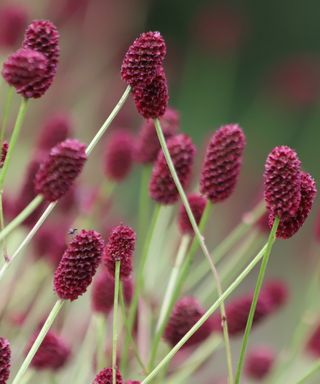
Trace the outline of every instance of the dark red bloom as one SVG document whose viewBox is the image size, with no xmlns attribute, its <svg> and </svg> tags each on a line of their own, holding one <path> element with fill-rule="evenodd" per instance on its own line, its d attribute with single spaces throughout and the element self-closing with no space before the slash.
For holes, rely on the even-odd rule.
<svg viewBox="0 0 320 384">
<path fill-rule="evenodd" d="M 126 384 L 141 384 L 141 382 L 139 381 L 135 381 L 129 380 L 129 382 L 128 380 Z"/>
<path fill-rule="evenodd" d="M 314 180 L 310 174 L 301 171 L 301 187 L 300 192 L 301 198 L 299 207 L 294 216 L 286 216 L 281 219 L 276 234 L 277 238 L 287 239 L 291 237 L 302 227 L 310 212 L 312 208 L 316 195 L 317 191 L 316 184 Z M 269 225 L 272 226 L 274 219 L 274 215 L 270 213 L 269 220 Z"/>
<path fill-rule="evenodd" d="M 7 154 L 9 146 L 8 142 L 6 140 L 4 141 L 3 142 L 1 151 L 0 166 L 0 170 L 3 167 Z"/>
<path fill-rule="evenodd" d="M 3 65 L 2 74 L 4 78 L 10 86 L 16 87 L 17 92 L 26 98 L 38 97 L 38 86 L 43 79 L 46 73 L 48 64 L 48 60 L 42 53 L 29 49 L 21 48 L 6 59 Z"/>
<path fill-rule="evenodd" d="M 135 86 L 138 84 L 142 84 L 146 85 L 151 83 L 156 76 L 158 67 L 161 66 L 166 54 L 166 47 L 164 39 L 159 32 L 147 32 L 140 35 L 132 44 L 125 55 L 121 69 L 121 77 L 128 85 Z"/>
<path fill-rule="evenodd" d="M 53 147 L 63 141 L 70 137 L 71 133 L 72 126 L 71 117 L 66 113 L 56 113 L 48 118 L 44 123 L 41 129 L 37 145 L 38 149 L 44 151 L 49 151 Z"/>
<path fill-rule="evenodd" d="M 316 217 L 314 232 L 315 236 L 315 240 L 318 242 L 320 242 L 320 210 L 318 207 L 318 211 Z"/>
<path fill-rule="evenodd" d="M 301 197 L 301 163 L 295 151 L 286 146 L 280 146 L 274 148 L 268 156 L 265 166 L 264 179 L 264 191 L 265 199 L 268 211 L 274 216 L 278 217 L 281 219 L 286 216 L 294 216 L 297 212 L 299 208 Z"/>
<path fill-rule="evenodd" d="M 85 293 L 94 276 L 101 259 L 103 250 L 103 242 L 100 234 L 91 230 L 82 230 L 79 234 L 75 236 L 63 255 L 58 267 L 55 272 L 54 277 L 54 289 L 60 299 L 69 300 L 73 301 L 81 295 Z"/>
<path fill-rule="evenodd" d="M 11 352 L 10 345 L 7 339 L 0 337 L 0 383 L 2 384 L 6 384 L 10 374 L 11 358 Z"/>
<path fill-rule="evenodd" d="M 199 224 L 207 202 L 206 198 L 201 195 L 197 193 L 193 193 L 188 195 L 188 199 L 189 203 L 197 224 Z M 178 218 L 180 231 L 184 234 L 193 234 L 193 229 L 184 205 L 181 205 L 179 211 L 179 216 Z"/>
<path fill-rule="evenodd" d="M 162 151 L 158 153 L 158 157 L 154 165 L 149 186 L 149 191 L 151 198 L 161 204 L 172 204 L 179 200 L 179 194 L 166 162 L 163 152 Z M 179 134 L 169 139 L 167 143 L 168 148 L 179 179 L 183 187 L 187 187 L 191 175 L 192 167 L 196 150 L 191 138 L 183 134 Z"/>
<path fill-rule="evenodd" d="M 307 342 L 306 347 L 307 352 L 313 356 L 315 358 L 319 359 L 320 357 L 320 324 L 319 322 L 313 331 Z"/>
<path fill-rule="evenodd" d="M 71 350 L 63 338 L 50 329 L 43 341 L 31 362 L 31 367 L 37 370 L 46 370 L 46 369 L 54 371 L 58 370 L 64 367 L 68 361 L 71 354 Z M 38 335 L 38 331 L 31 339 L 26 349 L 26 353 L 28 353 L 32 346 Z"/>
<path fill-rule="evenodd" d="M 0 47 L 12 48 L 16 47 L 23 35 L 23 33 L 27 24 L 28 15 L 27 13 L 27 9 L 21 5 L 16 4 L 8 5 L 1 6 L 0 11 Z"/>
<path fill-rule="evenodd" d="M 204 314 L 204 310 L 195 298 L 191 297 L 184 297 L 177 302 L 170 317 L 164 333 L 165 340 L 172 346 L 176 345 L 181 339 L 192 327 Z M 212 331 L 212 325 L 210 320 L 207 320 L 201 327 L 184 345 L 184 347 L 191 346 L 202 342 L 209 337 Z"/>
<path fill-rule="evenodd" d="M 157 72 L 156 76 L 152 80 L 149 84 L 141 83 L 137 85 L 133 88 L 133 96 L 136 107 L 139 113 L 145 118 L 150 118 L 154 119 L 163 116 L 167 108 L 169 98 L 168 93 L 167 80 L 163 69 L 160 67 Z"/>
<path fill-rule="evenodd" d="M 273 366 L 275 359 L 274 351 L 269 348 L 265 347 L 257 347 L 249 352 L 246 360 L 245 369 L 246 376 L 253 379 L 258 380 L 262 380 L 267 377 L 271 370 Z"/>
<path fill-rule="evenodd" d="M 279 309 L 285 305 L 288 300 L 289 293 L 288 292 L 288 288 L 286 284 L 282 281 L 280 280 L 273 280 L 266 282 L 262 290 L 261 294 L 264 295 L 265 300 L 268 300 L 272 311 L 275 311 Z"/>
<path fill-rule="evenodd" d="M 86 160 L 85 145 L 74 139 L 68 139 L 51 149 L 50 153 L 46 161 L 42 163 L 35 177 L 35 188 L 37 192 L 43 195 L 46 200 L 52 202 L 57 200 L 67 193 L 76 178 L 80 173 Z"/>
<path fill-rule="evenodd" d="M 155 128 L 154 123 L 152 119 L 148 119 L 143 121 L 144 122 L 140 130 L 135 146 L 135 160 L 140 163 L 145 164 L 152 163 L 156 160 L 158 153 L 160 149 L 160 145 Z M 164 114 L 160 119 L 161 126 L 166 140 L 176 134 L 179 127 L 180 120 L 178 112 L 172 108 L 168 108 Z"/>
<path fill-rule="evenodd" d="M 92 306 L 94 311 L 107 315 L 111 311 L 113 307 L 114 297 L 114 280 L 107 270 L 103 269 L 98 275 L 95 279 L 93 283 L 92 294 Z M 133 291 L 132 281 L 129 277 L 129 279 L 123 279 L 122 282 L 123 291 L 125 303 L 128 304 L 131 302 Z"/>
<path fill-rule="evenodd" d="M 112 368 L 105 368 L 97 374 L 92 384 L 113 384 L 112 374 L 113 372 Z M 124 383 L 121 375 L 119 371 L 117 369 L 116 378 L 116 384 L 122 384 Z"/>
<path fill-rule="evenodd" d="M 129 277 L 132 271 L 132 258 L 134 251 L 135 247 L 136 235 L 133 229 L 125 225 L 121 224 L 113 229 L 106 246 L 104 252 L 103 261 L 109 272 L 112 277 L 115 273 L 115 266 L 117 261 L 120 261 L 120 275 L 121 279 Z"/>
<path fill-rule="evenodd" d="M 228 198 L 234 190 L 239 176 L 245 144 L 245 137 L 241 128 L 235 124 L 230 124 L 221 127 L 214 133 L 209 143 L 206 153 L 201 175 L 200 185 L 201 193 L 204 195 L 213 203 L 221 202 Z"/>
<path fill-rule="evenodd" d="M 134 141 L 131 133 L 125 130 L 117 130 L 110 136 L 106 148 L 104 158 L 104 170 L 107 177 L 113 181 L 119 182 L 124 180 L 130 172 L 132 167 L 133 159 Z"/>
</svg>

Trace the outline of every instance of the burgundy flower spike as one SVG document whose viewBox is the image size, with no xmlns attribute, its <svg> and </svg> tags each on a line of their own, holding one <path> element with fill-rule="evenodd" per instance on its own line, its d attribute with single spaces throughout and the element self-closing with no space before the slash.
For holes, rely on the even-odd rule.
<svg viewBox="0 0 320 384">
<path fill-rule="evenodd" d="M 270 372 L 273 366 L 275 359 L 274 352 L 270 348 L 264 347 L 258 347 L 251 351 L 248 355 L 246 362 L 245 368 L 246 376 L 255 380 L 262 380 L 266 378 Z"/>
<path fill-rule="evenodd" d="M 92 384 L 113 384 L 113 380 L 112 375 L 113 371 L 112 368 L 105 368 L 97 374 Z M 124 384 L 124 382 L 121 375 L 119 371 L 117 371 L 116 376 L 116 384 Z"/>
<path fill-rule="evenodd" d="M 223 201 L 231 195 L 235 188 L 239 175 L 242 162 L 242 158 L 245 145 L 245 137 L 241 128 L 235 124 L 231 124 L 220 127 L 213 135 L 206 152 L 205 158 L 202 170 L 200 183 L 201 193 L 207 197 L 212 203 L 215 203 Z"/>
<path fill-rule="evenodd" d="M 54 289 L 60 299 L 74 301 L 81 295 L 85 293 L 93 278 L 101 259 L 103 250 L 103 242 L 100 234 L 91 230 L 82 230 L 71 242 L 63 255 L 58 267 L 55 272 L 54 277 Z"/>
<path fill-rule="evenodd" d="M 158 153 L 158 157 L 154 165 L 149 186 L 149 191 L 151 198 L 160 204 L 172 204 L 178 201 L 179 197 L 179 194 L 166 162 L 163 152 L 162 151 Z M 191 140 L 191 138 L 183 134 L 179 134 L 169 139 L 167 145 L 178 176 L 181 183 L 184 188 L 187 186 L 190 179 L 194 158 L 196 150 L 194 145 Z"/>
<path fill-rule="evenodd" d="M 6 384 L 10 374 L 11 356 L 11 352 L 10 345 L 7 339 L 0 337 L 0 384 Z"/>
<path fill-rule="evenodd" d="M 117 261 L 120 261 L 120 278 L 122 279 L 126 278 L 130 276 L 132 271 L 132 258 L 134 251 L 135 247 L 136 235 L 133 229 L 128 226 L 124 225 L 119 225 L 113 229 L 106 246 L 104 252 L 103 261 L 108 270 L 110 275 L 114 277 L 115 271 L 115 266 Z"/>
<path fill-rule="evenodd" d="M 206 198 L 199 194 L 195 193 L 188 195 L 188 199 L 191 209 L 196 220 L 197 224 L 199 224 L 207 202 Z M 193 233 L 193 229 L 184 205 L 180 206 L 178 222 L 179 220 L 179 226 L 181 233 L 186 234 L 192 235 Z"/>
<path fill-rule="evenodd" d="M 46 161 L 42 163 L 35 177 L 35 186 L 36 192 L 42 194 L 46 200 L 52 202 L 57 200 L 67 193 L 76 178 L 80 173 L 86 160 L 85 145 L 74 139 L 68 139 L 51 149 L 50 153 Z"/>
</svg>

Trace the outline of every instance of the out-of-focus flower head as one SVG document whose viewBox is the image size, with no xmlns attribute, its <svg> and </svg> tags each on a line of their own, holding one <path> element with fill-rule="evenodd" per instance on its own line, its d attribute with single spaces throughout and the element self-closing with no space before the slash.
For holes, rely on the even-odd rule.
<svg viewBox="0 0 320 384">
<path fill-rule="evenodd" d="M 17 47 L 23 36 L 24 31 L 27 25 L 28 16 L 28 12 L 26 8 L 21 4 L 9 4 L 0 6 L 0 47 L 8 49 L 12 49 Z"/>
</svg>

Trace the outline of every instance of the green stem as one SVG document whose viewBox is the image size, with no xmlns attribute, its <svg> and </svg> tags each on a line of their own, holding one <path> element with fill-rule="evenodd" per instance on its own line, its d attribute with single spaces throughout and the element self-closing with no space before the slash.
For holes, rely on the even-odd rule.
<svg viewBox="0 0 320 384">
<path fill-rule="evenodd" d="M 279 220 L 276 216 L 268 239 L 266 251 L 263 257 L 254 292 L 253 298 L 248 317 L 245 331 L 241 347 L 240 356 L 237 368 L 236 375 L 235 384 L 239 384 L 244 363 L 245 355 L 250 333 L 259 296 L 260 292 L 263 282 L 269 258 L 274 242 L 275 242 L 277 229 L 279 225 Z"/>
<path fill-rule="evenodd" d="M 218 292 L 219 296 L 221 296 L 223 292 L 219 275 L 208 250 L 203 236 L 200 231 L 194 216 L 187 197 L 181 184 L 178 176 L 164 137 L 159 119 L 155 119 L 154 122 L 161 147 L 169 169 L 183 204 L 185 208 L 192 227 L 201 249 L 209 264 Z M 224 340 L 226 353 L 229 383 L 233 384 L 233 379 L 232 360 L 230 342 L 228 332 L 228 328 L 224 303 L 223 300 L 220 304 L 220 309 L 222 321 Z"/>
<path fill-rule="evenodd" d="M 13 220 L 0 232 L 0 242 L 4 239 L 17 227 L 43 202 L 43 198 L 41 195 L 37 195 Z"/>
<path fill-rule="evenodd" d="M 100 314 L 95 314 L 96 331 L 97 341 L 96 362 L 97 360 L 97 370 L 99 371 L 105 367 L 105 350 L 104 350 L 106 338 L 106 320 L 104 316 Z"/>
<path fill-rule="evenodd" d="M 0 191 L 0 228 L 1 232 L 3 230 L 5 225 L 4 221 L 3 202 L 3 191 Z M 3 240 L 4 241 L 0 241 L 0 243 L 2 242 L 2 251 L 4 259 L 4 263 L 9 262 L 9 258 L 7 253 L 6 242 Z"/>
<path fill-rule="evenodd" d="M 16 121 L 10 140 L 8 150 L 4 164 L 0 174 L 0 190 L 3 190 L 4 183 L 6 175 L 7 175 L 8 169 L 13 152 L 14 154 L 16 144 L 18 139 L 19 135 L 25 116 L 27 108 L 28 103 L 26 98 L 25 100 L 24 97 L 21 102 Z"/>
<path fill-rule="evenodd" d="M 150 170 L 148 166 L 142 166 L 141 177 L 140 185 L 139 202 L 139 238 L 143 238 L 146 232 L 146 230 L 148 223 L 149 212 L 150 206 L 149 202 L 150 200 L 148 194 L 148 185 L 150 174 Z"/>
<path fill-rule="evenodd" d="M 28 368 L 32 360 L 39 348 L 45 337 L 52 325 L 56 317 L 60 311 L 65 301 L 59 299 L 54 306 L 49 315 L 41 330 L 32 346 L 25 359 L 14 379 L 12 384 L 18 384 Z"/>
<path fill-rule="evenodd" d="M 27 384 L 31 379 L 34 375 L 35 374 L 35 370 L 28 370 L 25 374 L 20 381 L 20 383 L 18 384 Z"/>
<path fill-rule="evenodd" d="M 113 317 L 113 324 L 112 347 L 112 373 L 113 379 L 112 384 L 116 384 L 117 362 L 117 349 L 118 331 L 117 327 L 118 319 L 118 307 L 119 297 L 120 275 L 120 269 L 121 263 L 118 259 L 115 264 L 114 290 L 114 294 Z"/>
<path fill-rule="evenodd" d="M 13 98 L 14 92 L 14 88 L 10 86 L 7 92 L 5 103 L 3 114 L 1 127 L 0 134 L 0 142 L 1 148 L 4 140 L 5 134 L 5 133 L 7 126 L 10 110 Z"/>
<path fill-rule="evenodd" d="M 314 375 L 320 371 L 320 361 L 317 361 L 309 371 L 299 380 L 298 380 L 296 384 L 302 384 L 307 383 L 307 384 L 311 382 L 308 380 L 314 376 Z"/>
<path fill-rule="evenodd" d="M 160 371 L 175 355 L 193 335 L 212 315 L 219 307 L 221 302 L 229 297 L 232 293 L 241 283 L 248 275 L 259 262 L 263 257 L 265 253 L 267 248 L 267 243 L 260 251 L 256 256 L 234 281 L 197 322 L 169 352 L 153 370 L 140 384 L 146 384 L 150 382 Z"/>
<path fill-rule="evenodd" d="M 150 227 L 145 240 L 141 258 L 139 262 L 136 280 L 136 285 L 134 291 L 132 300 L 129 311 L 128 320 L 129 328 L 126 334 L 122 356 L 121 365 L 121 372 L 125 372 L 127 364 L 128 358 L 128 353 L 130 340 L 138 306 L 140 292 L 143 286 L 144 271 L 149 252 L 157 222 L 160 216 L 161 206 L 157 205 L 154 210 L 154 211 Z"/>
</svg>

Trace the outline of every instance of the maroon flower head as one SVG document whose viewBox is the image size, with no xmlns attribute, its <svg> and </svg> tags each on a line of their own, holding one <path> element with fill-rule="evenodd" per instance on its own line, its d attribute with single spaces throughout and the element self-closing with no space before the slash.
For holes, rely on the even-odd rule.
<svg viewBox="0 0 320 384">
<path fill-rule="evenodd" d="M 241 128 L 236 124 L 230 124 L 221 127 L 214 133 L 209 143 L 206 153 L 201 175 L 200 184 L 201 193 L 204 195 L 213 203 L 221 202 L 228 198 L 234 190 L 239 176 L 242 160 L 244 148 L 246 143 L 244 134 Z"/>
<path fill-rule="evenodd" d="M 316 215 L 315 227 L 314 230 L 315 239 L 319 244 L 320 240 L 320 210 L 319 207 Z"/>
<path fill-rule="evenodd" d="M 46 57 L 41 53 L 31 49 L 21 48 L 6 59 L 3 65 L 2 74 L 9 85 L 15 87 L 17 92 L 26 98 L 34 98 L 38 97 L 40 87 L 47 71 L 48 61 Z"/>
<path fill-rule="evenodd" d="M 139 381 L 135 381 L 129 380 L 129 382 L 128 380 L 126 384 L 141 384 L 141 382 Z"/>
<path fill-rule="evenodd" d="M 282 281 L 280 280 L 271 280 L 266 283 L 263 288 L 260 294 L 264 296 L 265 300 L 269 300 L 270 305 L 271 309 L 275 311 L 279 309 L 285 305 L 287 303 L 289 294 L 287 285 Z"/>
<path fill-rule="evenodd" d="M 266 378 L 270 372 L 273 366 L 275 359 L 274 352 L 270 348 L 264 347 L 256 347 L 254 350 L 250 351 L 247 357 L 245 366 L 245 370 L 246 376 L 252 379 L 257 380 L 262 380 Z"/>
<path fill-rule="evenodd" d="M 133 229 L 128 226 L 121 224 L 113 229 L 106 246 L 104 252 L 103 261 L 109 272 L 112 277 L 115 273 L 115 266 L 117 261 L 120 261 L 120 275 L 121 279 L 129 277 L 132 271 L 132 258 L 134 251 L 135 247 L 136 235 Z"/>
<path fill-rule="evenodd" d="M 8 5 L 1 6 L 0 11 L 0 46 L 3 47 L 12 49 L 18 45 L 26 26 L 28 17 L 27 9 L 21 5 L 16 4 Z"/>
<path fill-rule="evenodd" d="M 33 369 L 40 370 L 49 370 L 56 371 L 64 367 L 67 363 L 70 357 L 71 353 L 70 347 L 66 343 L 64 339 L 53 331 L 49 330 L 38 350 L 35 355 L 30 364 Z M 28 353 L 37 337 L 39 333 L 36 333 L 31 339 L 26 349 L 26 353 Z"/>
<path fill-rule="evenodd" d="M 92 384 L 114 384 L 113 382 L 113 374 L 112 376 L 113 371 L 112 368 L 105 368 L 97 374 Z M 116 378 L 116 382 L 115 384 L 124 384 L 124 382 L 121 375 L 119 371 L 117 369 Z"/>
<path fill-rule="evenodd" d="M 158 67 L 161 66 L 166 54 L 166 47 L 164 39 L 159 32 L 147 32 L 140 35 L 129 48 L 124 58 L 121 69 L 121 77 L 128 85 L 135 86 L 138 84 L 150 84 L 156 76 Z"/>
<path fill-rule="evenodd" d="M 67 113 L 56 113 L 48 118 L 44 123 L 41 128 L 41 129 L 37 145 L 38 149 L 42 151 L 49 151 L 53 147 L 66 139 L 71 136 L 72 125 L 71 118 Z"/>
<path fill-rule="evenodd" d="M 2 144 L 0 160 L 0 170 L 3 167 L 7 154 L 9 146 L 8 142 L 5 139 Z"/>
<path fill-rule="evenodd" d="M 6 384 L 10 374 L 11 358 L 11 352 L 10 345 L 7 339 L 0 337 L 0 383 L 2 384 Z"/>
<path fill-rule="evenodd" d="M 318 323 L 308 340 L 306 345 L 306 349 L 309 354 L 315 358 L 319 359 L 320 357 L 320 323 Z"/>
<path fill-rule="evenodd" d="M 170 317 L 164 333 L 165 340 L 172 346 L 176 345 L 182 338 L 192 327 L 204 314 L 204 310 L 195 298 L 191 297 L 184 297 L 177 302 Z M 212 331 L 211 321 L 209 320 L 204 323 L 201 327 L 187 342 L 183 347 L 191 346 L 202 342 L 209 337 Z"/>
<path fill-rule="evenodd" d="M 143 164 L 153 163 L 156 159 L 160 148 L 160 144 L 156 132 L 153 120 L 152 119 L 148 119 L 144 121 L 144 122 L 139 133 L 139 135 L 135 145 L 135 151 L 134 153 L 136 161 Z M 161 126 L 166 140 L 176 134 L 179 127 L 179 115 L 177 111 L 169 107 L 164 114 L 160 119 Z"/>
<path fill-rule="evenodd" d="M 86 292 L 87 289 L 90 284 L 100 262 L 103 250 L 103 242 L 100 234 L 91 230 L 82 230 L 79 234 L 75 236 L 63 255 L 58 267 L 55 272 L 54 277 L 54 289 L 60 299 L 69 300 L 73 301 Z"/>
<path fill-rule="evenodd" d="M 80 173 L 86 160 L 85 145 L 74 139 L 67 139 L 53 148 L 51 150 L 47 160 L 42 163 L 35 177 L 35 186 L 36 192 L 42 194 L 46 200 L 52 202 L 57 200 L 67 193 L 73 184 L 74 180 Z"/>
<path fill-rule="evenodd" d="M 104 170 L 107 177 L 113 181 L 117 182 L 121 182 L 127 177 L 131 170 L 133 161 L 133 157 L 134 143 L 132 135 L 128 131 L 124 130 L 118 130 L 113 133 L 109 138 L 108 144 L 107 144 L 104 157 Z"/>
<path fill-rule="evenodd" d="M 168 93 L 167 80 L 163 69 L 160 67 L 157 72 L 156 76 L 152 80 L 149 84 L 141 83 L 137 85 L 133 88 L 133 96 L 134 100 L 138 113 L 142 115 L 145 119 L 150 118 L 154 119 L 163 116 L 167 108 L 169 98 Z"/>
<path fill-rule="evenodd" d="M 281 219 L 276 234 L 277 238 L 287 239 L 291 237 L 302 227 L 310 212 L 312 208 L 316 195 L 317 191 L 316 184 L 314 180 L 310 174 L 301 171 L 301 185 L 300 194 L 301 198 L 299 207 L 294 216 L 286 216 Z M 269 217 L 269 225 L 272 226 L 274 219 L 274 214 L 271 213 Z"/>
<path fill-rule="evenodd" d="M 199 224 L 207 202 L 206 198 L 201 195 L 197 193 L 193 193 L 188 195 L 188 199 L 191 209 L 196 220 L 197 224 Z M 193 233 L 193 229 L 184 205 L 180 206 L 178 221 L 179 221 L 179 225 L 180 231 L 184 234 L 188 234 L 192 235 Z"/>
<path fill-rule="evenodd" d="M 92 294 L 92 307 L 95 312 L 98 312 L 106 315 L 109 314 L 113 307 L 114 297 L 114 279 L 105 268 L 98 275 L 95 279 L 93 283 Z M 133 291 L 132 281 L 129 277 L 129 279 L 123 279 L 122 283 L 125 303 L 128 304 L 131 302 Z"/>
<path fill-rule="evenodd" d="M 149 192 L 152 199 L 161 204 L 172 204 L 178 201 L 179 197 L 179 194 L 166 162 L 163 152 L 161 151 L 158 156 L 153 168 L 149 186 Z M 183 134 L 179 134 L 169 139 L 167 143 L 168 148 L 179 179 L 183 187 L 187 187 L 191 175 L 192 167 L 196 150 L 191 138 Z"/>
<path fill-rule="evenodd" d="M 301 197 L 301 163 L 295 151 L 286 146 L 278 146 L 273 149 L 266 160 L 264 176 L 264 191 L 265 199 L 268 211 L 274 216 L 278 217 L 281 219 L 286 216 L 294 216 L 297 212 L 299 208 Z"/>
</svg>

